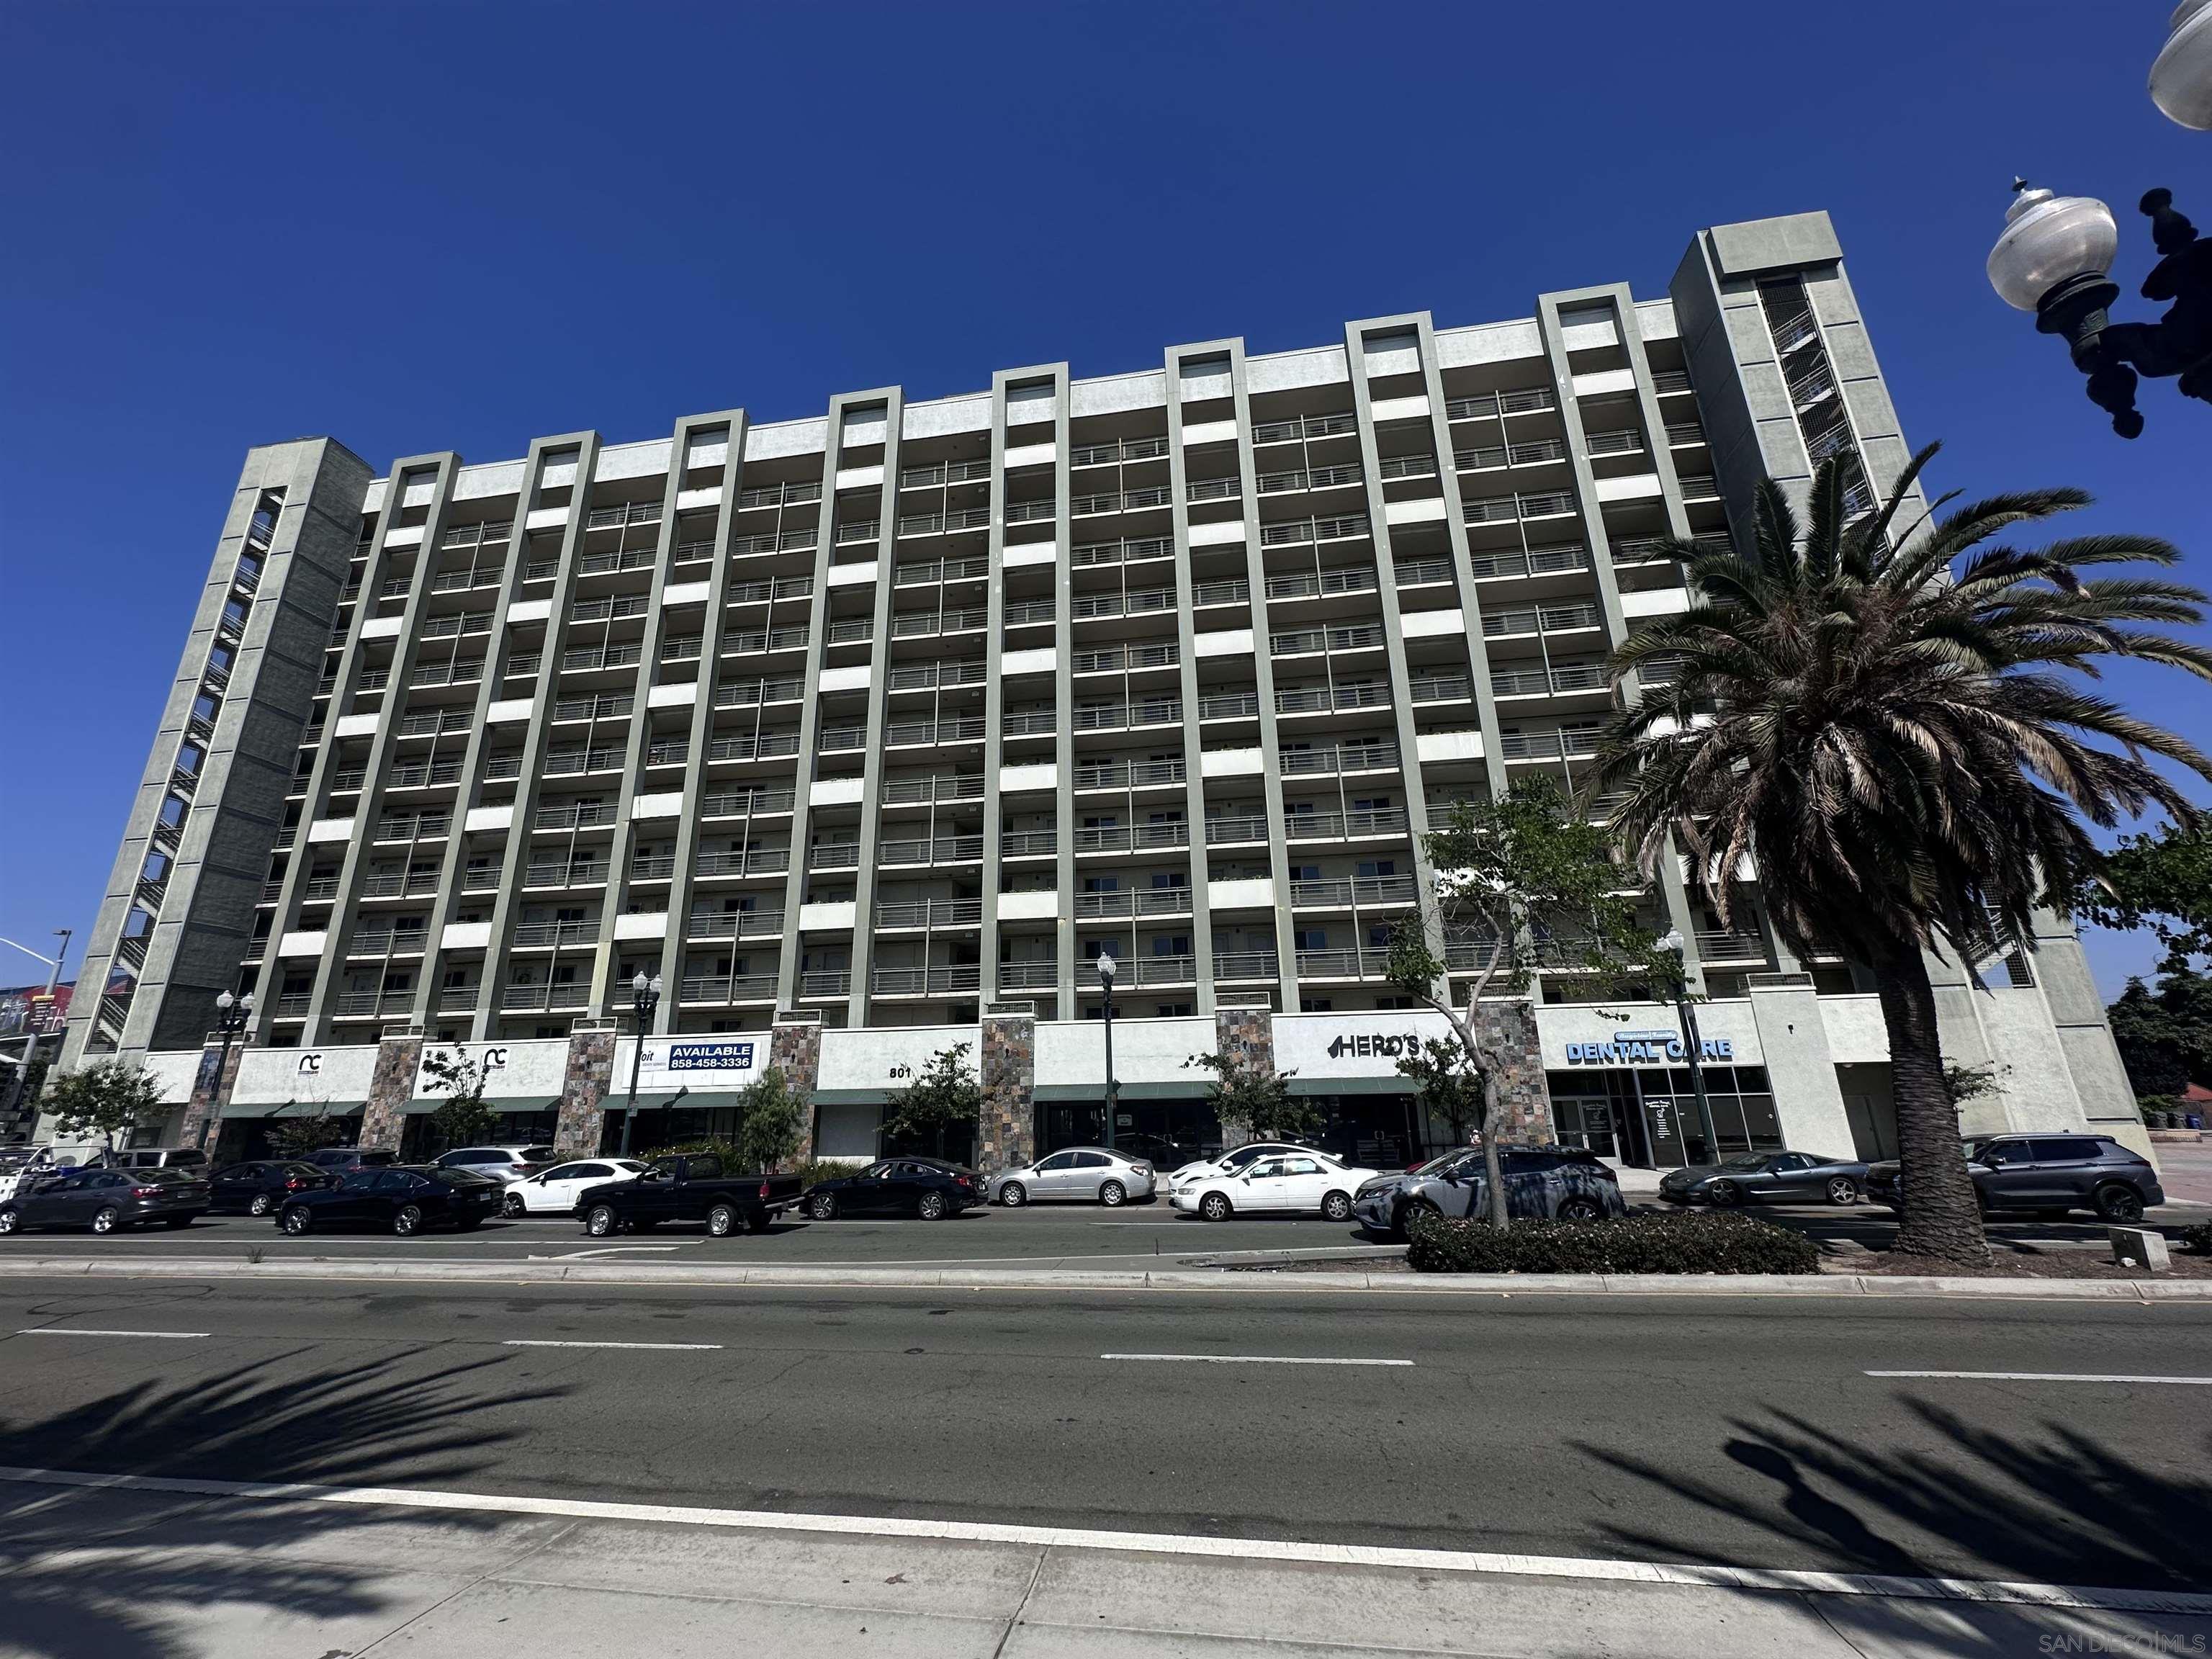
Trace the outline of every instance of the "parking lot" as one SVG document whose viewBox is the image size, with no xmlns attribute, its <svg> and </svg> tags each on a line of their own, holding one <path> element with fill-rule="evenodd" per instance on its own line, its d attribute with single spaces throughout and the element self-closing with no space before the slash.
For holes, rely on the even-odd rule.
<svg viewBox="0 0 2212 1659">
<path fill-rule="evenodd" d="M 1176 1213 L 1163 1200 L 1110 1210 L 1087 1205 L 976 1209 L 937 1223 L 892 1218 L 812 1222 L 793 1213 L 780 1218 L 765 1234 L 711 1239 L 696 1225 L 673 1224 L 647 1232 L 593 1240 L 569 1217 L 489 1220 L 475 1232 L 434 1231 L 404 1239 L 378 1231 L 319 1231 L 302 1238 L 288 1238 L 267 1218 L 210 1214 L 184 1228 L 151 1227 L 101 1237 L 75 1231 L 39 1231 L 0 1240 L 0 1255 L 65 1255 L 166 1254 L 343 1259 L 381 1255 L 470 1261 L 738 1259 L 817 1266 L 1003 1264 L 1038 1267 L 1125 1268 L 1152 1261 L 1168 1267 L 1219 1260 L 1258 1261 L 1277 1253 L 1340 1252 L 1350 1259 L 1393 1251 L 1353 1226 L 1312 1217 L 1240 1218 L 1213 1224 Z M 1761 1206 L 1755 1212 L 1820 1239 L 1885 1249 L 1893 1235 L 1895 1220 L 1884 1211 L 1861 1205 L 1840 1209 L 1820 1206 Z M 2102 1247 L 2105 1228 L 2085 1215 L 2063 1222 L 1991 1221 L 1992 1240 Z M 2212 1218 L 2212 1205 L 2174 1201 L 2152 1212 L 2149 1223 L 2172 1230 Z"/>
</svg>

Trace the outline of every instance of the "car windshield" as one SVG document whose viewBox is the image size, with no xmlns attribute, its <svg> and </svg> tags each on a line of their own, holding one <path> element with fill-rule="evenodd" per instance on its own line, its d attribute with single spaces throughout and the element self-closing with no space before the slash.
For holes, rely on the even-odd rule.
<svg viewBox="0 0 2212 1659">
<path fill-rule="evenodd" d="M 464 1187 L 495 1184 L 489 1177 L 477 1171 L 464 1168 L 438 1168 L 428 1172 L 432 1179 L 449 1187 Z"/>
<path fill-rule="evenodd" d="M 1767 1161 L 1766 1154 L 1744 1153 L 1724 1159 L 1719 1167 L 1732 1170 L 1757 1171 L 1764 1169 Z"/>
<path fill-rule="evenodd" d="M 1440 1155 L 1419 1166 L 1413 1173 L 1422 1175 L 1440 1175 L 1447 1172 L 1465 1160 L 1480 1156 L 1478 1150 L 1462 1148 Z"/>
</svg>

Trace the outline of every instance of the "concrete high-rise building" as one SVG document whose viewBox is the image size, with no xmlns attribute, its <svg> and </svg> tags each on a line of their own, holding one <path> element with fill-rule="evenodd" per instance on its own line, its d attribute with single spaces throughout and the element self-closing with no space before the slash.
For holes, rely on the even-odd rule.
<svg viewBox="0 0 2212 1659">
<path fill-rule="evenodd" d="M 1000 371 L 974 394 L 911 402 L 895 386 L 842 393 L 800 419 L 699 414 L 641 443 L 564 433 L 490 465 L 433 452 L 372 470 L 329 439 L 250 453 L 93 939 L 65 1054 L 149 1054 L 231 1134 L 288 1107 L 366 1108 L 375 1135 L 424 1104 L 412 1066 L 364 1058 L 453 1042 L 548 1055 L 507 1098 L 580 1150 L 597 1146 L 610 1053 L 639 974 L 663 980 L 653 1036 L 764 1035 L 724 1047 L 811 1068 L 823 1150 L 870 1151 L 874 1106 L 928 1045 L 970 1041 L 1005 1086 L 995 1152 L 1100 1133 L 1097 955 L 1116 956 L 1122 1049 L 1124 1133 L 1203 1141 L 1202 1083 L 1177 1061 L 1231 1027 L 1260 1033 L 1357 1146 L 1419 1145 L 1388 1051 L 1421 1024 L 1382 977 L 1385 939 L 1430 882 L 1421 838 L 1441 807 L 1536 772 L 1575 775 L 1610 704 L 1606 656 L 1633 626 L 1689 603 L 1665 538 L 1727 538 L 1763 476 L 1802 484 L 1821 458 L 1847 457 L 1854 504 L 1870 505 L 1909 455 L 1828 220 L 1818 213 L 1698 232 L 1663 298 L 1613 284 L 1540 295 L 1527 318 L 1440 328 L 1424 313 L 1358 320 L 1311 349 L 1250 356 L 1237 338 L 1170 347 L 1154 367 L 1090 379 L 1053 363 Z M 1761 921 L 1754 882 L 1730 931 L 1668 870 L 1649 921 L 1681 932 L 1714 1051 L 1723 1142 L 1881 1152 L 1893 1146 L 1879 1011 L 1850 963 L 1795 960 Z M 2078 945 L 2057 919 L 2032 958 L 1938 969 L 1947 1043 L 1962 1062 L 1995 1061 L 2000 1086 L 1969 1123 L 2132 1126 L 2132 1103 Z M 1550 1076 L 1537 1126 L 1638 1162 L 1681 1156 L 1662 1008 L 1642 1048 L 1567 975 L 1539 986 L 1528 1058 Z M 197 1060 L 222 991 L 256 993 L 238 1105 Z M 681 1043 L 647 1051 L 669 1088 Z"/>
</svg>

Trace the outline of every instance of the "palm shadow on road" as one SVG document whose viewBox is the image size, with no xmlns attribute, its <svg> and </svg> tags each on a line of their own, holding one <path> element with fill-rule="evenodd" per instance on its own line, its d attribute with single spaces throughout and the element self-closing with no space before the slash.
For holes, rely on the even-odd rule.
<svg viewBox="0 0 2212 1659">
<path fill-rule="evenodd" d="M 385 1605 L 378 1531 L 415 1515 L 283 1498 L 95 1494 L 49 1485 L 0 1481 L 0 1627 L 10 1650 L 55 1659 L 161 1659 L 200 1647 L 185 1642 L 180 1610 L 234 1604 L 280 1614 L 332 1618 L 377 1613 Z M 140 1382 L 41 1419 L 8 1419 L 0 1427 L 0 1465 L 14 1468 L 324 1486 L 449 1486 L 484 1470 L 511 1433 L 487 1429 L 478 1413 L 489 1393 L 509 1406 L 551 1398 L 562 1389 L 505 1394 L 487 1386 L 505 1357 L 416 1370 L 420 1354 L 404 1352 L 371 1363 L 298 1372 L 271 1358 L 180 1384 Z M 489 1518 L 441 1513 L 440 1525 L 483 1529 Z"/>
<path fill-rule="evenodd" d="M 2148 1468 L 2075 1426 L 2048 1419 L 2031 1436 L 1998 1433 L 1925 1400 L 1906 1399 L 1904 1407 L 1945 1444 L 1884 1451 L 1840 1437 L 1795 1414 L 1776 1413 L 1767 1424 L 1734 1419 L 1721 1450 L 1743 1474 L 1728 1483 L 1674 1470 L 1633 1454 L 1577 1442 L 1576 1450 L 1664 1492 L 1662 1510 L 1686 1502 L 1740 1529 L 1747 1523 L 1776 1542 L 1769 1565 L 1817 1566 L 1850 1574 L 1944 1577 L 2199 1593 L 2212 1581 L 2203 1540 L 2212 1533 L 2212 1480 Z M 1871 1598 L 1835 1597 L 1821 1605 L 1829 1621 L 1870 1638 L 1895 1638 L 1904 1624 L 1941 1626 L 1946 1652 L 2034 1653 L 2041 1638 L 2066 1631 L 2112 1636 L 2115 1615 L 2067 1613 L 2021 1606 L 1973 1607 L 1971 1618 L 1942 1601 L 1906 1607 Z M 1686 1549 L 1680 1534 L 1647 1524 L 1608 1526 L 1610 1534 L 1644 1558 L 1729 1565 L 1719 1556 Z M 2212 1436 L 2207 1436 L 2197 1468 L 2212 1468 Z"/>
</svg>

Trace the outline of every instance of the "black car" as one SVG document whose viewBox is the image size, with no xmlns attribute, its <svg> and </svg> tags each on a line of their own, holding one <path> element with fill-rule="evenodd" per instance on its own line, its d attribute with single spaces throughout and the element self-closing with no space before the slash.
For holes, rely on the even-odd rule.
<svg viewBox="0 0 2212 1659">
<path fill-rule="evenodd" d="M 815 1219 L 826 1221 L 840 1216 L 908 1215 L 935 1221 L 983 1202 L 983 1186 L 975 1171 L 935 1158 L 902 1157 L 880 1160 L 851 1175 L 818 1182 L 806 1191 L 804 1211 Z"/>
<path fill-rule="evenodd" d="M 385 1229 L 405 1237 L 441 1224 L 471 1231 L 500 1210 L 503 1183 L 465 1170 L 422 1166 L 394 1166 L 350 1170 L 340 1176 L 332 1187 L 288 1195 L 278 1212 L 277 1224 L 287 1235 L 299 1236 L 317 1230 L 368 1226 Z"/>
<path fill-rule="evenodd" d="M 2150 1163 L 2110 1136 L 2072 1133 L 2014 1133 L 1978 1138 L 1965 1144 L 1965 1154 L 1981 1208 L 1985 1214 L 2022 1214 L 2057 1220 L 2075 1210 L 2087 1208 L 2107 1223 L 2129 1224 L 2140 1220 L 2148 1207 L 2165 1203 L 2165 1194 Z M 1900 1201 L 1898 1164 L 1888 1161 L 1871 1166 L 1867 1188 L 1875 1201 L 1897 1208 Z"/>
<path fill-rule="evenodd" d="M 292 1194 L 325 1188 L 339 1178 L 335 1172 L 298 1160 L 259 1160 L 227 1166 L 209 1177 L 212 1210 L 240 1211 L 259 1218 L 279 1207 L 284 1198 Z"/>
<path fill-rule="evenodd" d="M 40 1176 L 27 1175 L 15 1194 L 0 1208 L 0 1236 L 33 1227 L 84 1228 L 105 1235 L 134 1225 L 156 1222 L 173 1228 L 185 1226 L 210 1207 L 208 1182 L 183 1170 L 167 1169 L 121 1170 L 96 1166 Z"/>
<path fill-rule="evenodd" d="M 1758 1202 L 1824 1202 L 1844 1206 L 1856 1202 L 1867 1182 L 1869 1166 L 1863 1162 L 1832 1158 L 1796 1152 L 1740 1153 L 1716 1164 L 1672 1170 L 1660 1181 L 1659 1195 L 1665 1201 L 1681 1204 L 1708 1204 L 1718 1208 Z"/>
<path fill-rule="evenodd" d="M 341 1174 L 349 1170 L 397 1166 L 398 1160 L 397 1152 L 385 1148 L 329 1147 L 308 1152 L 300 1160 L 333 1174 Z"/>
</svg>

